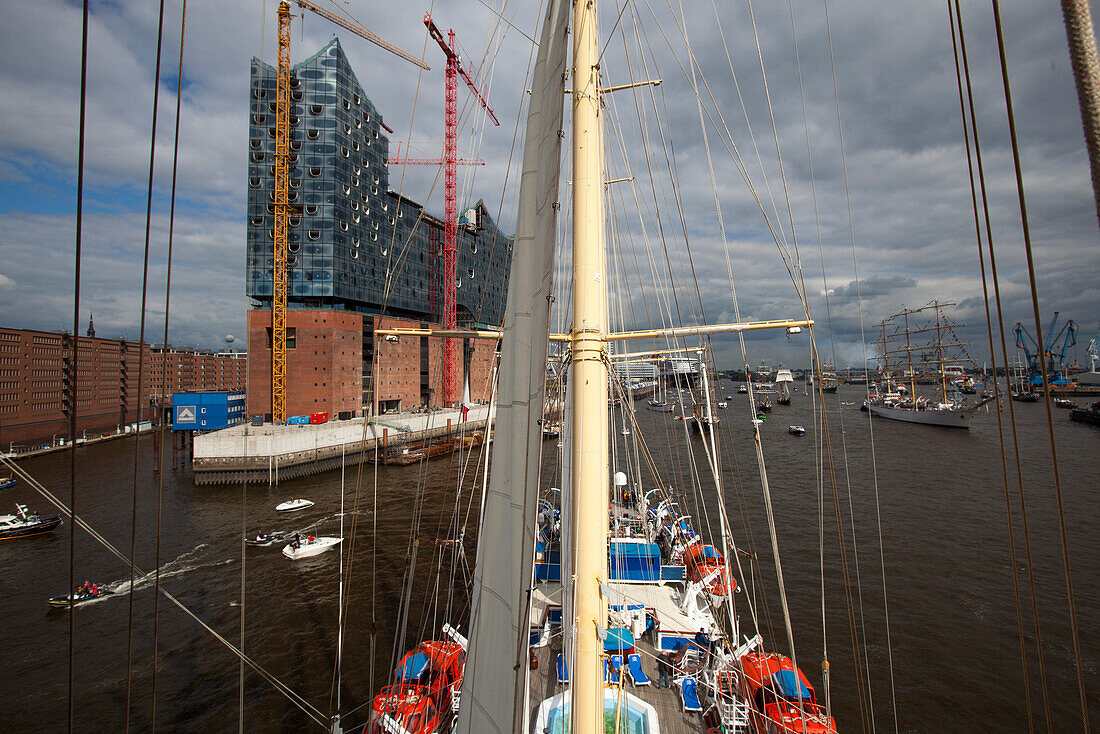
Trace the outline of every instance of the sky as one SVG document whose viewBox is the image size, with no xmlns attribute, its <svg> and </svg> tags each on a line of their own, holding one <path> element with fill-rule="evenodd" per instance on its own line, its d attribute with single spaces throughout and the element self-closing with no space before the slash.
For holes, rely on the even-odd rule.
<svg viewBox="0 0 1100 734">
<path fill-rule="evenodd" d="M 634 186 L 613 184 L 615 201 L 642 204 L 641 218 L 612 205 L 618 235 L 630 243 L 621 270 L 649 272 L 648 251 L 662 268 L 694 269 L 698 284 L 644 296 L 629 272 L 613 282 L 612 310 L 620 327 L 637 328 L 677 308 L 686 320 L 700 302 L 709 322 L 800 317 L 800 307 L 769 225 L 798 256 L 823 355 L 841 368 L 861 366 L 875 324 L 902 308 L 947 301 L 977 364 L 988 361 L 984 303 L 946 4 L 803 0 L 775 3 L 692 3 L 683 11 L 705 118 L 689 85 L 693 74 L 673 5 L 650 1 L 624 6 L 603 2 L 600 24 L 608 39 L 601 64 L 605 86 L 661 77 L 661 86 L 610 94 L 606 100 L 609 178 L 634 175 Z M 275 2 L 193 3 L 187 7 L 168 337 L 174 345 L 214 348 L 244 344 L 248 89 L 251 56 L 275 63 Z M 8 3 L 0 39 L 0 326 L 53 331 L 72 328 L 82 8 L 75 2 Z M 355 1 L 327 6 L 348 12 L 386 41 L 425 59 L 432 71 L 419 69 L 312 14 L 293 18 L 291 61 L 306 59 L 337 33 L 363 88 L 401 143 L 425 158 L 439 154 L 443 136 L 443 55 L 425 33 L 422 13 L 430 11 L 441 29 L 454 28 L 464 63 L 483 86 L 501 126 L 485 126 L 460 88 L 460 156 L 484 159 L 486 166 L 460 169 L 460 207 L 482 198 L 507 231 L 512 231 L 526 79 L 538 34 L 538 3 L 466 0 L 423 6 Z M 93 313 L 98 336 L 140 336 L 150 130 L 156 55 L 157 5 L 123 0 L 91 3 L 80 305 L 81 332 Z M 1085 363 L 1085 347 L 1100 327 L 1099 230 L 1061 13 L 1056 0 L 1005 0 L 1002 9 L 1043 327 L 1056 309 L 1079 325 L 1078 344 L 1068 355 Z M 1007 334 L 1019 319 L 1033 332 L 1029 283 L 990 3 L 962 2 Z M 162 342 L 181 4 L 168 0 L 165 11 L 146 314 L 146 342 Z M 802 366 L 809 360 L 805 336 L 770 335 L 748 339 L 746 360 Z M 443 178 L 432 168 L 391 168 L 390 186 L 440 214 Z M 743 364 L 736 338 L 715 339 L 719 368 Z M 652 187 L 648 172 L 673 165 L 679 173 L 678 189 Z M 632 117 L 639 106 L 649 119 L 646 135 Z M 748 182 L 733 163 L 734 146 L 744 162 Z M 677 137 L 673 146 L 660 144 L 661 130 Z M 734 272 L 736 310 L 727 272 Z"/>
</svg>

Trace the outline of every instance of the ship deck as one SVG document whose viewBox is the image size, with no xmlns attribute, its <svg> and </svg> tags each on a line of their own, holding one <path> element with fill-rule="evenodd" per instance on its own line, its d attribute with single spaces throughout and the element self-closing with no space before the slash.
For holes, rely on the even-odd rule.
<svg viewBox="0 0 1100 734">
<path fill-rule="evenodd" d="M 633 686 L 627 675 L 623 675 L 623 689 L 656 708 L 660 727 L 660 734 L 698 734 L 706 730 L 701 715 L 697 713 L 684 713 L 678 688 L 657 689 L 658 676 L 656 661 L 656 649 L 646 641 L 637 641 L 635 650 L 641 655 L 643 670 L 652 682 L 647 686 Z M 531 670 L 531 694 L 530 699 L 533 703 L 532 720 L 541 701 L 563 692 L 565 688 L 557 682 L 556 669 L 556 657 L 562 650 L 562 640 L 560 634 L 553 634 L 549 644 L 533 651 L 537 662 L 537 669 Z M 704 709 L 708 706 L 703 694 L 704 688 L 700 686 L 700 696 Z"/>
<path fill-rule="evenodd" d="M 706 731 L 701 714 L 684 712 L 678 686 L 658 690 L 657 649 L 648 635 L 635 640 L 634 650 L 641 656 L 642 669 L 650 681 L 650 685 L 634 686 L 623 667 L 622 684 L 624 690 L 654 707 L 657 713 L 661 734 L 680 734 L 697 733 Z M 614 604 L 640 604 L 657 613 L 664 634 L 692 636 L 699 627 L 675 605 L 669 588 L 664 585 L 611 583 Z M 557 680 L 556 656 L 563 651 L 561 628 L 560 624 L 553 627 L 547 644 L 532 650 L 538 666 L 530 671 L 532 715 L 536 717 L 539 703 L 566 690 Z M 561 605 L 561 583 L 551 582 L 537 585 L 532 596 L 531 617 L 532 629 L 538 629 L 546 618 L 547 609 Z M 707 688 L 700 682 L 698 690 L 702 707 L 707 710 L 713 700 L 707 698 Z"/>
</svg>

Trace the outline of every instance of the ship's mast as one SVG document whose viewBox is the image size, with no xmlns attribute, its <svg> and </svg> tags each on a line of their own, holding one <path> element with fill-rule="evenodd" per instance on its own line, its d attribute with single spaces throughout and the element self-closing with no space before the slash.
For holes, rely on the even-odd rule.
<svg viewBox="0 0 1100 734">
<path fill-rule="evenodd" d="M 573 283 L 572 362 L 569 387 L 572 401 L 572 474 L 575 554 L 574 601 L 575 660 L 572 693 L 572 731 L 578 734 L 596 734 L 604 729 L 600 630 L 606 628 L 606 604 L 601 593 L 601 583 L 607 579 L 607 554 L 609 459 L 607 401 L 608 379 L 604 356 L 604 339 L 608 329 L 605 260 L 603 196 L 603 157 L 595 0 L 575 2 L 573 13 L 573 91 L 572 96 L 573 160 Z"/>
</svg>

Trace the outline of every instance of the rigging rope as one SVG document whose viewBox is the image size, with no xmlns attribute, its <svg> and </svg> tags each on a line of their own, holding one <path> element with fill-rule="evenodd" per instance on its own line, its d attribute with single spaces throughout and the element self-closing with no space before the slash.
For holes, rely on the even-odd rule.
<svg viewBox="0 0 1100 734">
<path fill-rule="evenodd" d="M 1045 353 L 1039 350 L 1039 362 L 1043 381 L 1044 399 L 1051 457 L 1051 470 L 1056 499 L 1063 566 L 1065 577 L 1078 687 L 1084 731 L 1089 732 L 1089 720 L 1084 671 L 1073 586 L 1063 499 L 1059 473 L 1057 445 L 1054 433 L 1050 385 Z M 1033 254 L 1023 181 L 1018 142 L 1007 63 L 999 0 L 992 0 L 993 11 L 1013 158 L 1030 289 L 1037 344 L 1044 344 L 1043 339 Z"/>
<path fill-rule="evenodd" d="M 170 310 L 171 276 L 173 257 L 175 210 L 178 168 L 183 65 L 186 23 L 186 0 L 183 0 L 181 14 L 179 56 L 177 72 L 176 108 L 175 112 L 167 257 L 166 266 L 163 344 L 168 345 L 168 330 Z M 150 730 L 155 734 L 157 719 L 158 652 L 159 648 L 159 603 L 163 501 L 163 437 L 158 432 L 155 444 L 157 448 L 155 459 L 158 479 L 157 494 L 154 600 L 153 618 L 152 671 L 152 706 Z M 158 424 L 163 416 L 163 406 L 167 396 L 168 369 L 164 366 L 159 394 L 158 415 L 154 417 L 154 424 Z M 244 555 L 243 538 L 242 534 L 242 559 Z M 244 569 L 242 560 L 242 589 Z M 242 619 L 243 615 L 243 594 L 242 590 Z M 243 630 L 241 646 L 243 651 Z M 241 687 L 243 696 L 243 678 Z"/>
<path fill-rule="evenodd" d="M 1003 483 L 1016 616 L 1027 723 L 1029 732 L 1034 732 L 1034 714 L 1032 706 L 1029 674 L 1016 550 L 1004 433 L 1002 397 L 997 379 L 997 360 L 995 343 L 993 335 L 981 227 L 982 220 L 979 215 L 976 183 L 970 141 L 970 133 L 974 135 L 974 145 L 980 166 L 980 150 L 973 107 L 971 107 L 972 123 L 968 125 L 966 98 L 963 93 L 961 68 L 959 56 L 959 43 L 956 39 L 956 21 L 960 38 L 962 33 L 961 8 L 956 0 L 952 11 L 952 0 L 946 0 L 950 23 L 960 109 L 967 160 L 976 238 L 978 249 L 991 362 L 993 367 L 993 382 Z M 1003 320 L 998 293 L 997 304 L 1002 350 L 1005 344 L 1003 328 Z M 985 194 L 983 173 L 982 205 L 988 206 Z M 971 92 L 969 74 L 967 78 L 967 92 Z M 1046 706 L 1048 728 L 1049 732 L 1049 706 Z M 1015 424 L 1013 415 L 1013 434 L 1015 438 Z M 987 241 L 992 248 L 992 238 Z"/>
<path fill-rule="evenodd" d="M 212 628 L 195 613 L 162 586 L 159 592 L 181 611 L 209 633 L 218 641 L 260 675 L 308 716 L 321 726 L 327 728 L 328 723 L 319 710 L 314 707 L 303 697 L 296 693 L 217 631 Z M 0 463 L 6 466 L 25 481 L 72 522 L 74 526 L 79 526 L 104 548 L 129 568 L 133 569 L 135 576 L 148 583 L 155 581 L 153 575 L 142 570 L 134 564 L 132 558 L 127 556 L 83 519 L 73 513 L 70 507 L 27 472 L 0 452 Z"/>
<path fill-rule="evenodd" d="M 133 473 L 131 507 L 130 580 L 132 588 L 136 571 L 136 552 L 138 479 L 140 463 L 140 428 L 144 398 L 144 376 L 145 364 L 144 353 L 146 317 L 148 290 L 151 218 L 160 78 L 164 22 L 164 0 L 160 0 L 159 9 L 151 131 L 143 264 L 142 290 L 138 353 L 137 427 L 134 434 Z M 127 672 L 125 730 L 128 734 L 130 728 L 133 670 L 134 596 L 130 594 L 127 635 Z"/>
<path fill-rule="evenodd" d="M 78 391 L 80 296 L 82 253 L 82 227 L 87 96 L 89 1 L 84 0 L 82 10 L 80 106 L 78 137 L 77 195 L 74 259 L 74 298 L 73 333 L 71 366 L 68 371 L 71 403 L 68 422 L 70 502 L 75 508 L 77 496 L 76 469 L 76 429 L 79 406 Z M 70 608 L 68 631 L 67 729 L 70 734 L 74 731 L 75 715 L 74 677 L 75 671 L 75 608 Z M 74 589 L 76 585 L 75 562 L 75 544 L 76 534 L 75 528 L 70 532 L 69 545 L 69 588 Z"/>
</svg>

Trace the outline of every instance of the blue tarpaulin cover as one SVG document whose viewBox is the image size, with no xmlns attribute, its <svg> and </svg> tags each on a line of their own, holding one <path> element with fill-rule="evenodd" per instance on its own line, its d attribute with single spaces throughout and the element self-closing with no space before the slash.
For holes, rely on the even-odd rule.
<svg viewBox="0 0 1100 734">
<path fill-rule="evenodd" d="M 429 662 L 427 656 L 422 653 L 416 653 L 407 659 L 401 668 L 399 674 L 400 678 L 404 680 L 415 680 L 421 677 L 427 669 Z"/>
<path fill-rule="evenodd" d="M 715 547 L 710 545 L 708 545 L 703 547 L 703 556 L 707 558 L 715 558 L 719 557 L 719 554 Z"/>
<path fill-rule="evenodd" d="M 634 638 L 630 630 L 626 628 L 613 628 L 608 630 L 607 636 L 604 642 L 604 651 L 619 650 L 626 650 L 634 647 Z"/>
<path fill-rule="evenodd" d="M 778 693 L 785 697 L 794 698 L 796 697 L 806 699 L 812 697 L 809 690 L 794 671 L 784 670 L 775 672 L 771 677 L 773 685 Z"/>
</svg>

